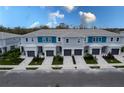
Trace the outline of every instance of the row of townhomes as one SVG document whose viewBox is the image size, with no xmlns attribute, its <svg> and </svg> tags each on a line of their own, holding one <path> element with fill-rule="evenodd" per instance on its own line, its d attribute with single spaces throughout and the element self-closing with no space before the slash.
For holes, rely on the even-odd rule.
<svg viewBox="0 0 124 93">
<path fill-rule="evenodd" d="M 83 55 L 86 53 L 88 53 L 94 55 L 105 55 L 109 53 L 114 54 L 112 55 L 117 55 L 121 54 L 121 49 L 124 45 L 124 33 L 118 33 L 110 32 L 105 30 L 95 29 L 49 29 L 45 30 L 40 30 L 23 35 L 18 35 L 9 33 L 1 32 L 0 33 L 0 54 L 4 54 L 3 53 L 13 49 L 15 48 L 19 48 L 20 46 L 20 50 L 22 54 L 22 56 L 26 57 L 45 56 L 53 56 L 58 55 L 63 56 L 82 55 Z"/>
<path fill-rule="evenodd" d="M 10 33 L 0 32 L 0 55 L 10 50 L 12 50 L 16 48 L 19 48 L 20 44 L 20 35 L 12 34 Z"/>
<path fill-rule="evenodd" d="M 105 30 L 95 29 L 49 29 L 45 30 L 40 30 L 26 34 L 21 36 L 20 48 L 22 55 L 26 57 L 43 56 L 53 56 L 58 55 L 63 56 L 82 55 L 83 55 L 86 53 L 88 53 L 94 55 L 105 55 L 109 53 L 114 54 L 112 55 L 117 55 L 121 54 L 121 47 L 123 47 L 124 45 L 124 34 L 122 34 L 111 32 Z"/>
</svg>

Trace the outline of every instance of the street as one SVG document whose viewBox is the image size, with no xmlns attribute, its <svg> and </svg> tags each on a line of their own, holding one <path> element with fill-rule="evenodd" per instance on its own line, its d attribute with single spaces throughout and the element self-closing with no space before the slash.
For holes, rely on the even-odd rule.
<svg viewBox="0 0 124 93">
<path fill-rule="evenodd" d="M 124 72 L 114 71 L 107 71 L 93 72 L 77 71 L 73 72 L 69 71 L 61 72 L 51 72 L 29 71 L 23 71 L 21 72 L 9 72 L 11 73 L 4 72 L 0 72 L 0 86 L 3 87 L 57 87 L 55 86 L 62 87 L 120 87 L 120 86 L 124 87 Z"/>
</svg>

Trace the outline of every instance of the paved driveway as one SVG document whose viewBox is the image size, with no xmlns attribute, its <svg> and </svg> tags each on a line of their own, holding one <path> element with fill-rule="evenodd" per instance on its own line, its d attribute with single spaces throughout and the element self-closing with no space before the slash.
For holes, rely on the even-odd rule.
<svg viewBox="0 0 124 93">
<path fill-rule="evenodd" d="M 115 58 L 121 62 L 124 63 L 124 57 L 121 55 L 114 55 Z"/>
<path fill-rule="evenodd" d="M 52 69 L 51 66 L 52 66 L 53 58 L 54 57 L 45 57 L 45 58 L 42 64 L 38 69 L 38 70 L 43 69 Z"/>
<path fill-rule="evenodd" d="M 83 57 L 81 56 L 74 56 L 75 58 L 77 69 L 90 69 L 90 68 L 86 63 Z"/>
<path fill-rule="evenodd" d="M 33 57 L 26 57 L 18 66 L 13 69 L 14 70 L 25 70 L 29 63 L 32 61 Z"/>
<path fill-rule="evenodd" d="M 97 55 L 97 57 L 96 55 L 97 61 L 100 66 L 100 68 L 106 68 L 104 69 L 108 68 L 112 68 L 115 69 L 112 65 L 107 63 L 101 55 Z"/>
<path fill-rule="evenodd" d="M 71 56 L 64 56 L 63 67 L 63 69 L 74 69 L 74 66 L 73 61 Z"/>
</svg>

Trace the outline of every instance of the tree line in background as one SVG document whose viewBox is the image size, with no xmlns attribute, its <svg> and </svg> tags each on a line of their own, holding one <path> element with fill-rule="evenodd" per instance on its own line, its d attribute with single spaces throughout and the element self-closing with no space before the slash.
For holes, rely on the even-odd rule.
<svg viewBox="0 0 124 93">
<path fill-rule="evenodd" d="M 12 28 L 1 26 L 0 27 L 0 32 L 6 32 L 10 33 L 21 34 L 21 35 L 35 31 L 42 29 L 88 29 L 88 28 L 80 26 L 71 26 L 73 25 L 70 26 L 64 23 L 60 23 L 59 25 L 54 28 L 50 28 L 49 26 L 43 25 L 45 26 L 40 26 L 32 28 L 28 28 L 18 27 Z M 106 30 L 113 32 L 117 32 L 117 33 L 121 31 L 124 31 L 124 28 L 100 28 Z M 89 29 L 99 29 L 95 26 L 94 26 Z"/>
</svg>

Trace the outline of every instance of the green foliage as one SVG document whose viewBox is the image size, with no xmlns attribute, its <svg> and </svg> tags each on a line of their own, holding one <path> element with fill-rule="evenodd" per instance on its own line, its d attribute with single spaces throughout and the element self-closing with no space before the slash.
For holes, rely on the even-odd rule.
<svg viewBox="0 0 124 93">
<path fill-rule="evenodd" d="M 62 57 L 58 55 L 54 57 L 53 60 L 52 65 L 62 65 L 63 63 L 63 57 Z"/>
</svg>

